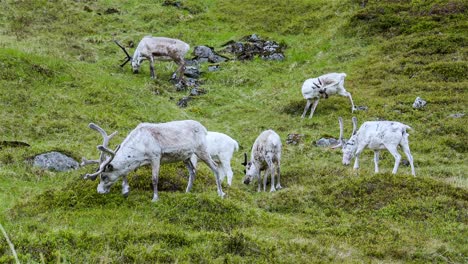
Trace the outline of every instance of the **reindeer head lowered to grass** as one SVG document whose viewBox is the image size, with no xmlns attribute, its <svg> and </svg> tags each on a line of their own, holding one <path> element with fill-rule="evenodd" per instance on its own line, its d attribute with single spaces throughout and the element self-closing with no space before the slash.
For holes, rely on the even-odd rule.
<svg viewBox="0 0 468 264">
<path fill-rule="evenodd" d="M 183 73 L 185 66 L 185 61 L 184 57 L 190 48 L 189 44 L 177 39 L 162 37 L 145 36 L 139 43 L 132 56 L 131 57 L 125 48 L 115 40 L 114 41 L 124 52 L 126 55 L 125 61 L 120 66 L 122 67 L 131 61 L 133 73 L 138 73 L 143 60 L 149 60 L 150 64 L 151 79 L 155 79 L 156 77 L 154 70 L 154 60 L 165 61 L 174 61 L 179 66 L 176 72 L 178 72 L 179 78 L 183 78 Z"/>
<path fill-rule="evenodd" d="M 104 130 L 95 124 L 91 123 L 89 127 L 97 131 L 103 136 L 104 140 L 103 144 L 98 146 L 98 150 L 102 152 L 99 160 L 88 160 L 83 158 L 82 165 L 99 163 L 99 167 L 95 173 L 85 175 L 84 178 L 94 180 L 100 175 L 100 182 L 97 188 L 98 193 L 105 193 L 109 192 L 112 185 L 121 177 L 123 178 L 122 191 L 123 195 L 128 195 L 129 189 L 128 183 L 126 177 L 128 173 L 144 165 L 152 165 L 153 201 L 159 200 L 158 191 L 158 182 L 160 165 L 165 163 L 178 162 L 183 161 L 188 169 L 190 174 L 189 180 L 186 192 L 191 190 L 195 176 L 195 169 L 191 163 L 190 158 L 195 155 L 209 166 L 214 173 L 216 182 L 218 195 L 222 197 L 224 196 L 219 178 L 218 169 L 215 163 L 210 156 L 207 150 L 207 129 L 197 121 L 189 120 L 183 120 L 157 124 L 147 123 L 141 123 L 133 130 L 128 135 L 122 143 L 114 150 L 110 150 L 107 145 L 109 141 L 115 134 L 115 132 L 108 136 Z"/>
</svg>

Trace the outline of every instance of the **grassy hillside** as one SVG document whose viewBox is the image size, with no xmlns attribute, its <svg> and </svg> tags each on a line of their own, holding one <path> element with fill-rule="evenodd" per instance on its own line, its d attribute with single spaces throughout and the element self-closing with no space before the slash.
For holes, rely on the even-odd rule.
<svg viewBox="0 0 468 264">
<path fill-rule="evenodd" d="M 457 0 L 418 1 L 258 0 L 213 1 L 181 0 L 181 8 L 162 5 L 163 1 L 0 1 L 0 141 L 19 141 L 28 143 L 30 147 L 0 145 L 0 222 L 6 229 L 22 263 L 35 262 L 105 263 L 118 262 L 154 263 L 158 262 L 211 263 L 410 262 L 419 263 L 436 262 L 463 263 L 468 261 L 468 208 L 467 117 L 453 118 L 451 114 L 466 114 L 468 102 L 467 89 L 467 3 Z M 198 120 L 210 130 L 229 134 L 241 144 L 241 150 L 233 157 L 234 181 L 232 188 L 225 185 L 226 199 L 217 198 L 213 175 L 206 166 L 201 165 L 192 192 L 186 195 L 187 172 L 183 164 L 162 165 L 160 176 L 160 201 L 151 204 L 150 169 L 145 167 L 129 175 L 131 190 L 128 199 L 120 196 L 120 186 L 115 186 L 108 195 L 96 194 L 96 182 L 82 180 L 82 175 L 93 170 L 92 166 L 65 173 L 47 171 L 32 167 L 28 161 L 37 154 L 57 149 L 77 159 L 97 157 L 101 137 L 86 126 L 93 121 L 108 131 L 120 131 L 110 144 L 117 145 L 140 122 L 162 122 L 182 119 Z M 176 67 L 173 63 L 156 63 L 157 80 L 149 79 L 148 63 L 144 62 L 141 74 L 133 75 L 129 67 L 122 69 L 118 66 L 124 54 L 111 40 L 136 43 L 147 34 L 180 38 L 193 46 L 208 45 L 220 50 L 222 44 L 254 33 L 287 44 L 286 60 L 280 62 L 260 60 L 224 62 L 219 72 L 207 72 L 208 64 L 202 65 L 204 95 L 192 99 L 187 108 L 178 108 L 176 102 L 189 92 L 178 92 L 168 80 Z M 339 133 L 337 117 L 344 117 L 346 137 L 351 131 L 351 110 L 347 98 L 334 96 L 320 102 L 312 120 L 300 118 L 305 102 L 300 91 L 303 80 L 329 72 L 347 72 L 345 86 L 352 94 L 356 105 L 367 106 L 368 110 L 354 113 L 360 122 L 383 119 L 400 121 L 411 126 L 410 146 L 414 157 L 417 177 L 410 176 L 410 168 L 401 164 L 398 175 L 392 175 L 393 157 L 387 152 L 381 154 L 381 174 L 373 174 L 373 152 L 363 152 L 360 171 L 341 165 L 341 151 L 316 147 L 314 142 L 322 137 L 337 137 Z M 256 193 L 256 187 L 241 184 L 243 169 L 240 163 L 259 133 L 268 128 L 274 129 L 283 139 L 282 183 L 284 189 L 275 193 Z M 0 240 L 0 263 L 10 263 L 15 260 L 3 236 Z M 285 141 L 289 133 L 305 134 L 299 145 L 287 145 Z M 417 110 L 411 107 L 417 95 L 429 102 L 424 109 Z"/>
</svg>

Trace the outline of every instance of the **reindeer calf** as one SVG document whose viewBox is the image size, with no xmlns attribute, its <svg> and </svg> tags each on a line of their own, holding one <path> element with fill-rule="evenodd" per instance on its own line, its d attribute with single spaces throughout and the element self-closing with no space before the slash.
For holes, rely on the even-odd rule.
<svg viewBox="0 0 468 264">
<path fill-rule="evenodd" d="M 239 148 L 238 144 L 235 140 L 223 133 L 215 132 L 208 131 L 207 138 L 207 150 L 212 159 L 217 163 L 219 178 L 222 183 L 224 179 L 227 175 L 227 182 L 230 187 L 232 183 L 233 173 L 230 163 L 235 150 L 236 152 Z M 196 169 L 198 159 L 196 155 L 192 155 L 191 160 L 192 164 Z"/>
<path fill-rule="evenodd" d="M 252 146 L 251 155 L 251 159 L 247 163 L 247 154 L 244 153 L 245 160 L 242 164 L 246 167 L 245 176 L 243 180 L 244 184 L 249 184 L 256 177 L 258 184 L 257 192 L 261 192 L 261 171 L 265 171 L 263 179 L 263 190 L 266 191 L 267 178 L 269 173 L 271 174 L 271 184 L 270 193 L 282 188 L 280 182 L 280 167 L 282 143 L 279 135 L 272 130 L 266 130 L 259 135 Z M 275 176 L 277 176 L 277 183 L 275 189 Z"/>
</svg>

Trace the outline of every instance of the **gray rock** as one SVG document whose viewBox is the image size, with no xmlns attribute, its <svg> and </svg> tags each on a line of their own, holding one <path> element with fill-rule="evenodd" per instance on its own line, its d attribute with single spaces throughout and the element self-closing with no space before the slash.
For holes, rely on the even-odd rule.
<svg viewBox="0 0 468 264">
<path fill-rule="evenodd" d="M 283 54 L 279 53 L 272 53 L 274 54 L 266 55 L 267 56 L 262 56 L 262 59 L 266 60 L 270 60 L 281 61 L 285 59 L 285 56 Z"/>
<path fill-rule="evenodd" d="M 220 66 L 218 65 L 212 65 L 208 67 L 208 70 L 209 72 L 218 71 L 220 70 Z"/>
<path fill-rule="evenodd" d="M 427 103 L 426 101 L 419 97 L 417 97 L 414 102 L 413 104 L 413 108 L 418 109 L 420 109 L 424 107 Z"/>
<path fill-rule="evenodd" d="M 302 140 L 304 136 L 303 134 L 288 134 L 286 141 L 286 144 L 290 144 L 295 145 L 299 144 Z"/>
<path fill-rule="evenodd" d="M 44 153 L 36 156 L 34 159 L 33 165 L 44 169 L 55 171 L 67 171 L 79 168 L 79 163 L 72 158 L 65 155 L 59 152 L 47 152 L 49 153 Z"/>
<path fill-rule="evenodd" d="M 449 117 L 454 118 L 460 118 L 466 115 L 463 113 L 456 113 L 454 114 L 450 114 Z"/>
<path fill-rule="evenodd" d="M 209 58 L 214 55 L 213 49 L 211 47 L 205 46 L 197 46 L 194 48 L 193 55 L 196 56 L 198 58 Z"/>
<path fill-rule="evenodd" d="M 192 88 L 190 92 L 190 96 L 198 96 L 206 93 L 206 91 L 207 90 L 203 89 L 197 87 L 193 87 L 195 88 Z"/>
<path fill-rule="evenodd" d="M 177 106 L 181 107 L 179 108 L 184 108 L 188 106 L 188 103 L 191 99 L 191 97 L 185 96 L 187 97 L 184 97 L 177 102 Z"/>
<path fill-rule="evenodd" d="M 191 78 L 199 78 L 201 73 L 200 72 L 199 68 L 196 66 L 186 66 L 184 71 L 184 75 Z"/>
<path fill-rule="evenodd" d="M 368 107 L 366 106 L 356 106 L 356 109 L 354 110 L 361 111 L 367 111 L 368 109 Z"/>
<path fill-rule="evenodd" d="M 340 142 L 337 139 L 333 138 L 322 138 L 316 141 L 316 145 L 319 147 L 325 147 L 337 145 Z"/>
<path fill-rule="evenodd" d="M 212 55 L 214 56 L 209 57 L 208 61 L 212 63 L 215 63 L 224 62 L 228 60 L 228 58 L 221 56 L 217 54 Z"/>
<path fill-rule="evenodd" d="M 247 41 L 254 42 L 260 41 L 261 39 L 255 34 L 253 34 L 247 37 Z"/>
<path fill-rule="evenodd" d="M 402 159 L 401 162 L 402 165 L 405 166 L 409 166 L 410 164 L 411 163 L 407 160 L 406 159 Z"/>
</svg>

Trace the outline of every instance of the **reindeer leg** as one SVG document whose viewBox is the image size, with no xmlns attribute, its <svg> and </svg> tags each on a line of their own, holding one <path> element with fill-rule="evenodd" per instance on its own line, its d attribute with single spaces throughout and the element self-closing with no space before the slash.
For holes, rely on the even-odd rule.
<svg viewBox="0 0 468 264">
<path fill-rule="evenodd" d="M 311 112 L 309 116 L 309 119 L 312 118 L 313 115 L 318 104 L 319 100 L 319 98 L 317 98 L 316 100 L 315 98 L 314 104 L 313 104 Z"/>
<path fill-rule="evenodd" d="M 156 79 L 155 73 L 154 70 L 154 58 L 152 55 L 150 58 L 150 69 L 151 79 Z"/>
<path fill-rule="evenodd" d="M 258 185 L 257 192 L 261 192 L 261 179 L 262 179 L 261 175 L 261 171 L 259 171 L 259 173 L 257 181 Z M 265 171 L 264 176 L 266 176 L 265 174 L 267 173 Z"/>
<path fill-rule="evenodd" d="M 197 157 L 207 164 L 215 175 L 216 185 L 217 183 L 217 190 L 218 194 L 222 199 L 225 195 L 225 194 L 222 190 L 221 183 L 219 177 L 218 169 L 216 164 L 211 158 L 209 154 L 205 151 L 204 152 L 198 153 L 197 152 Z"/>
<path fill-rule="evenodd" d="M 270 185 L 271 185 L 270 192 L 272 192 L 276 191 L 275 186 L 275 178 L 274 180 L 275 174 L 275 169 L 276 169 L 272 160 L 272 158 L 269 154 L 266 158 L 266 161 L 268 165 L 268 170 L 267 168 L 266 172 L 270 172 L 271 176 L 271 180 Z M 266 186 L 267 178 L 265 173 L 264 186 L 264 191 L 266 191 Z"/>
<path fill-rule="evenodd" d="M 278 161 L 276 165 L 277 173 L 277 181 L 276 188 L 277 190 L 282 189 L 282 187 L 280 183 L 280 162 Z"/>
<path fill-rule="evenodd" d="M 348 97 L 351 103 L 352 107 L 352 111 L 353 113 L 356 109 L 355 104 L 354 106 L 353 100 L 351 94 L 343 89 L 341 90 L 340 90 L 338 94 L 345 97 Z"/>
<path fill-rule="evenodd" d="M 353 169 L 355 169 L 355 170 L 359 168 L 359 156 L 360 154 L 363 150 L 365 146 L 362 146 L 358 145 L 358 146 L 355 153 L 355 161 Z"/>
<path fill-rule="evenodd" d="M 122 187 L 122 195 L 126 197 L 128 196 L 130 187 L 129 186 L 127 179 L 127 176 L 123 176 Z"/>
<path fill-rule="evenodd" d="M 270 192 L 274 192 L 276 191 L 275 184 L 275 172 L 276 168 L 272 162 L 272 166 L 270 167 L 271 171 L 271 183 Z"/>
<path fill-rule="evenodd" d="M 398 152 L 397 150 L 397 146 L 393 145 L 385 145 L 385 146 L 390 153 L 394 156 L 395 160 L 394 169 L 393 167 L 392 173 L 395 175 L 398 169 L 401 158 L 401 156 Z"/>
<path fill-rule="evenodd" d="M 152 161 L 152 174 L 153 190 L 154 192 L 152 202 L 156 202 L 159 198 L 158 193 L 158 180 L 160 165 L 160 160 L 158 159 Z"/>
<path fill-rule="evenodd" d="M 304 118 L 312 102 L 311 103 L 311 99 L 307 99 L 307 102 L 302 115 L 301 118 Z"/>
<path fill-rule="evenodd" d="M 233 173 L 230 163 L 230 161 L 222 164 L 224 164 L 223 168 L 224 166 L 225 173 L 227 177 L 227 182 L 229 186 L 231 186 L 233 177 Z"/>
<path fill-rule="evenodd" d="M 374 157 L 375 169 L 375 173 L 378 173 L 379 171 L 378 163 L 379 161 L 379 152 L 378 150 L 374 150 Z"/>
<path fill-rule="evenodd" d="M 178 73 L 178 75 L 181 81 L 185 84 L 186 84 L 185 75 L 184 77 L 185 65 L 185 60 L 182 58 L 176 58 L 178 59 L 174 59 L 174 61 L 178 66 L 176 73 Z"/>
<path fill-rule="evenodd" d="M 196 172 L 195 167 L 192 162 L 191 159 L 188 159 L 184 161 L 184 163 L 186 166 L 189 172 L 189 179 L 188 184 L 186 190 L 187 193 L 190 192 L 193 186 L 193 183 L 195 179 L 195 176 Z"/>
<path fill-rule="evenodd" d="M 402 148 L 407 158 L 410 163 L 412 175 L 415 176 L 415 171 L 413 161 L 413 156 L 412 156 L 410 151 L 408 142 L 407 137 L 406 137 L 402 143 L 400 145 Z"/>
</svg>

